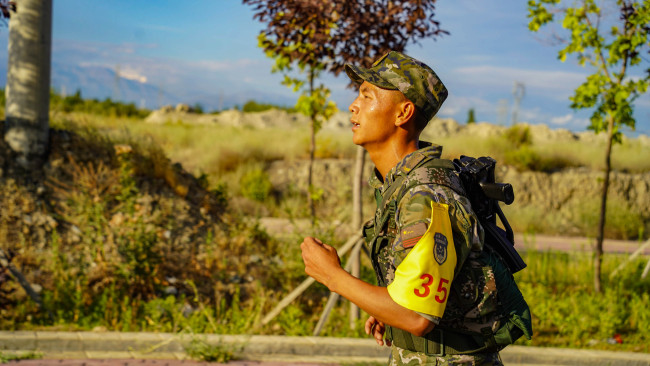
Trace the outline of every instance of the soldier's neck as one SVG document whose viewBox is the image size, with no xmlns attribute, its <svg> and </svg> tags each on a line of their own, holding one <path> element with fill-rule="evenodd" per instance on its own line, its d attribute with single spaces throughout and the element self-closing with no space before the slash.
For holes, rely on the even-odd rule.
<svg viewBox="0 0 650 366">
<path fill-rule="evenodd" d="M 402 142 L 394 141 L 375 148 L 369 147 L 365 147 L 376 168 L 381 175 L 382 180 L 384 179 L 391 169 L 397 165 L 404 157 L 418 149 L 418 140 L 411 140 Z"/>
</svg>

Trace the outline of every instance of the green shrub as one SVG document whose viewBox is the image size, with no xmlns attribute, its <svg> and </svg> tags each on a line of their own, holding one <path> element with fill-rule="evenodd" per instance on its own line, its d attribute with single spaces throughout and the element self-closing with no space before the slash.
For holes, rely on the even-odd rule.
<svg viewBox="0 0 650 366">
<path fill-rule="evenodd" d="M 520 171 L 535 171 L 550 172 L 557 171 L 575 164 L 562 156 L 554 156 L 542 155 L 529 145 L 522 145 L 518 148 L 513 150 L 507 150 L 504 155 L 504 164 L 513 166 Z"/>
<path fill-rule="evenodd" d="M 52 91 L 50 93 L 50 109 L 55 111 L 59 110 L 67 113 L 74 112 L 83 112 L 106 116 L 125 117 L 132 117 L 143 118 L 150 114 L 149 110 L 136 107 L 134 103 L 126 103 L 112 100 L 109 97 L 102 101 L 95 99 L 86 99 L 82 98 L 81 91 L 77 90 L 75 94 L 64 97 Z"/>
<path fill-rule="evenodd" d="M 263 103 L 259 103 L 253 100 L 248 100 L 250 101 L 246 102 L 242 108 L 242 112 L 260 112 L 272 109 L 284 110 L 288 112 L 292 112 L 296 111 L 292 108 L 283 107 L 272 104 Z"/>
<path fill-rule="evenodd" d="M 516 124 L 512 126 L 505 131 L 503 136 L 509 145 L 518 148 L 523 146 L 527 146 L 532 145 L 532 137 L 529 126 Z"/>
<path fill-rule="evenodd" d="M 266 201 L 270 194 L 272 189 L 272 185 L 268 175 L 261 167 L 255 167 L 244 174 L 240 181 L 240 188 L 243 196 L 261 202 Z"/>
</svg>

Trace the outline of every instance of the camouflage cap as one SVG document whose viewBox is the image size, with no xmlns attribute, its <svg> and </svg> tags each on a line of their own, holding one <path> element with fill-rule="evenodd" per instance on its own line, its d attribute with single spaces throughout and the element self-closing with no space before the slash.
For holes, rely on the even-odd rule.
<svg viewBox="0 0 650 366">
<path fill-rule="evenodd" d="M 435 115 L 448 95 L 447 89 L 433 70 L 428 66 L 420 61 L 395 51 L 391 51 L 379 59 L 370 68 L 366 68 L 345 64 L 345 70 L 349 78 L 360 85 L 365 81 L 384 89 L 399 90 L 423 113 L 427 121 Z"/>
</svg>

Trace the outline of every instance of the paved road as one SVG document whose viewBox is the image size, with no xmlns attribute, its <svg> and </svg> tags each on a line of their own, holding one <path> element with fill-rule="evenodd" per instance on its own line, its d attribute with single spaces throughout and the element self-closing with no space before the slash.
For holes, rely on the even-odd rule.
<svg viewBox="0 0 650 366">
<path fill-rule="evenodd" d="M 0 331 L 0 351 L 18 353 L 33 351 L 42 352 L 44 359 L 15 361 L 8 364 L 23 366 L 101 366 L 153 366 L 208 365 L 209 363 L 189 360 L 184 347 L 194 337 L 187 334 L 152 333 L 92 332 L 56 332 L 28 331 L 6 332 Z M 386 364 L 390 348 L 377 346 L 373 340 L 352 338 L 224 335 L 200 335 L 201 340 L 210 345 L 218 345 L 227 349 L 235 350 L 236 361 L 228 362 L 229 366 L 310 366 L 354 364 Z M 650 354 L 638 353 L 516 346 L 509 346 L 500 353 L 504 363 L 509 366 L 577 365 L 594 366 L 650 366 Z"/>
<path fill-rule="evenodd" d="M 595 245 L 595 238 L 561 236 L 539 235 L 526 235 L 522 233 L 516 233 L 515 238 L 516 248 L 523 251 L 531 249 L 544 250 L 573 251 L 591 251 Z M 281 236 L 295 235 L 295 231 L 298 230 L 306 235 L 310 232 L 309 226 L 310 224 L 309 220 L 295 220 L 292 224 L 288 219 L 278 218 L 266 217 L 260 219 L 260 224 L 271 234 Z M 625 253 L 630 254 L 637 250 L 643 243 L 635 241 L 605 239 L 603 245 L 604 251 L 608 253 Z M 352 235 L 347 223 L 333 223 L 331 227 L 336 227 L 339 233 Z M 645 249 L 643 254 L 650 255 L 650 245 Z"/>
<path fill-rule="evenodd" d="M 215 363 L 201 362 L 189 360 L 162 360 L 140 359 L 42 359 L 38 360 L 32 360 L 10 361 L 4 365 L 27 366 L 204 366 L 227 365 L 220 363 Z M 320 363 L 288 362 L 247 361 L 232 361 L 227 363 L 228 366 L 317 366 L 334 365 L 336 364 Z"/>
<path fill-rule="evenodd" d="M 525 235 L 518 232 L 515 236 L 516 249 L 525 251 L 530 249 L 543 250 L 572 251 L 592 251 L 595 245 L 596 240 L 592 238 L 542 235 Z M 607 253 L 611 253 L 632 254 L 647 242 L 606 239 L 603 244 L 603 250 Z M 643 251 L 643 254 L 650 255 L 650 245 L 647 245 Z"/>
</svg>

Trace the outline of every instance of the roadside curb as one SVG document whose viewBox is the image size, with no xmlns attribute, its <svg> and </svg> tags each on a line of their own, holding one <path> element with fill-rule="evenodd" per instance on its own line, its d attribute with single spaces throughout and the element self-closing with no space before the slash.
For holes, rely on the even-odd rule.
<svg viewBox="0 0 650 366">
<path fill-rule="evenodd" d="M 22 353 L 27 352 L 37 352 L 42 354 L 44 358 L 96 359 L 100 358 L 113 359 L 168 359 L 185 360 L 190 358 L 185 351 L 192 341 L 198 341 L 213 346 L 219 346 L 231 352 L 240 360 L 301 363 L 353 363 L 372 362 L 385 363 L 389 354 L 389 348 L 377 346 L 373 339 L 317 337 L 194 334 L 98 332 L 0 331 L 0 352 Z M 631 366 L 650 366 L 650 354 L 640 353 L 514 346 L 510 346 L 500 352 L 505 365 L 577 365 L 600 366 L 612 365 Z"/>
</svg>

